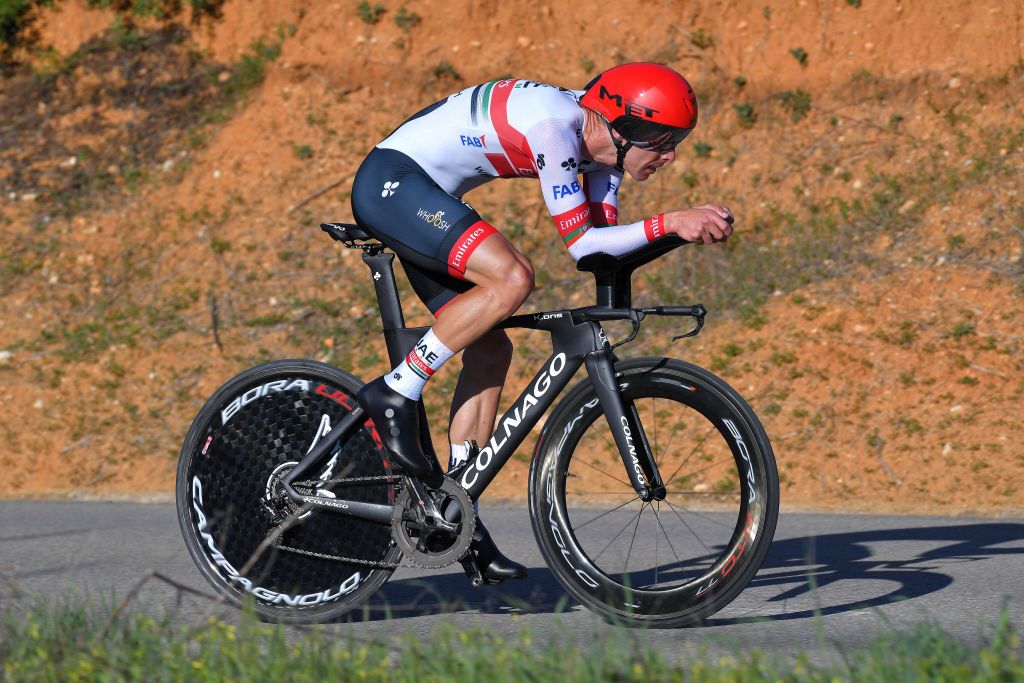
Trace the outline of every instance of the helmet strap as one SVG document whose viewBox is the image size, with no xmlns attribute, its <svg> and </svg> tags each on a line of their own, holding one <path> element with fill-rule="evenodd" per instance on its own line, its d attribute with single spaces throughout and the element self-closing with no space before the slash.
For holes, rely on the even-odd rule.
<svg viewBox="0 0 1024 683">
<path fill-rule="evenodd" d="M 613 129 L 610 123 L 606 120 L 605 120 L 611 139 L 617 150 L 617 156 L 615 169 L 620 172 L 624 172 L 624 163 L 625 157 L 628 151 L 632 146 L 632 142 L 628 141 L 620 142 L 613 133 Z"/>
</svg>

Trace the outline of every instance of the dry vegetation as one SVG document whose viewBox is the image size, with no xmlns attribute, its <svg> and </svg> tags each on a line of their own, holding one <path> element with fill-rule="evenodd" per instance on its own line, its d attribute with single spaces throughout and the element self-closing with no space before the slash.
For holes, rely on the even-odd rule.
<svg viewBox="0 0 1024 683">
<path fill-rule="evenodd" d="M 692 77 L 701 102 L 701 121 L 673 168 L 646 184 L 626 184 L 622 196 L 624 220 L 711 198 L 728 203 L 740 219 L 738 234 L 724 247 L 686 249 L 637 276 L 638 301 L 706 302 L 711 320 L 698 340 L 671 346 L 665 324 L 650 323 L 631 353 L 668 353 L 709 366 L 750 398 L 774 439 L 787 507 L 1004 512 L 1024 509 L 1024 448 L 1021 444 L 1024 211 L 1019 190 L 1024 163 L 1024 112 L 1020 8 L 1001 3 L 940 2 L 935 9 L 853 3 L 738 3 L 727 8 L 714 3 L 628 2 L 593 18 L 569 17 L 555 5 L 485 2 L 382 4 L 225 2 L 217 12 L 138 13 L 138 2 L 95 7 L 71 0 L 31 9 L 33 39 L 13 47 L 0 93 L 0 298 L 0 433 L 5 495 L 67 494 L 140 495 L 170 492 L 178 445 L 196 409 L 223 380 L 257 361 L 282 357 L 319 357 L 368 378 L 385 368 L 370 284 L 357 257 L 325 240 L 316 223 L 350 218 L 346 181 L 368 149 L 409 113 L 459 87 L 508 74 L 580 88 L 594 72 L 622 61 L 648 59 L 672 64 Z M 553 242 L 536 186 L 522 181 L 493 184 L 466 197 L 536 262 L 539 286 L 530 308 L 586 304 L 592 287 Z M 431 382 L 433 431 L 440 447 L 457 362 Z M 525 457 L 514 460 L 496 485 L 501 498 L 525 495 Z M 523 344 L 515 368 L 528 370 L 547 354 L 540 344 Z M 426 312 L 410 303 L 410 323 L 428 323 Z M 292 211 L 318 188 L 340 184 Z"/>
</svg>

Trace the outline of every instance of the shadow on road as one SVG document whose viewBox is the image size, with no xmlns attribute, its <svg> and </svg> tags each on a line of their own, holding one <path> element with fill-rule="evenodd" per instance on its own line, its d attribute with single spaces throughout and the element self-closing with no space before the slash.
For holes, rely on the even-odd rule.
<svg viewBox="0 0 1024 683">
<path fill-rule="evenodd" d="M 981 523 L 975 524 L 893 529 L 824 535 L 781 540 L 774 542 L 761 570 L 751 583 L 748 590 L 778 587 L 780 591 L 768 599 L 769 604 L 796 601 L 801 609 L 776 613 L 766 608 L 761 615 L 707 620 L 706 625 L 721 625 L 767 620 L 775 621 L 800 619 L 864 609 L 921 597 L 938 591 L 953 583 L 953 578 L 941 568 L 946 565 L 979 561 L 1003 555 L 1024 555 L 1024 546 L 1001 548 L 996 546 L 1024 539 L 1024 525 L 1013 523 Z M 895 585 L 886 593 L 838 604 L 826 604 L 826 588 L 841 581 L 888 582 Z M 901 554 L 897 547 L 877 547 L 885 543 L 905 544 L 909 542 L 934 544 L 931 548 L 912 555 Z M 813 606 L 805 608 L 809 600 Z"/>
<path fill-rule="evenodd" d="M 853 532 L 775 540 L 762 568 L 746 590 L 755 596 L 778 590 L 744 617 L 710 618 L 703 625 L 711 626 L 764 621 L 794 620 L 859 610 L 921 597 L 950 586 L 954 579 L 942 569 L 946 565 L 984 560 L 1003 555 L 1024 555 L 1024 546 L 999 548 L 1003 544 L 1024 540 L 1024 525 L 1015 523 L 980 523 L 972 524 Z M 387 618 L 397 619 L 443 613 L 475 612 L 484 613 L 522 612 L 548 613 L 565 611 L 576 605 L 546 567 L 532 567 L 527 581 L 473 589 L 462 572 L 389 582 L 359 614 L 350 614 L 345 620 L 370 621 Z M 837 604 L 828 587 L 845 580 L 874 586 L 883 581 L 894 585 L 887 592 Z M 908 556 L 899 544 L 922 543 L 932 546 Z"/>
</svg>

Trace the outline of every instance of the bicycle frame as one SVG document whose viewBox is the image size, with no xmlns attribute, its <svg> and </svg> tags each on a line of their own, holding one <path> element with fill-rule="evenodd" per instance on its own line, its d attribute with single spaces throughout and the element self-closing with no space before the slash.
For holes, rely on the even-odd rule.
<svg viewBox="0 0 1024 683">
<path fill-rule="evenodd" d="M 615 357 L 601 324 L 590 318 L 629 319 L 634 325 L 633 339 L 644 313 L 683 314 L 676 310 L 611 308 L 607 306 L 600 307 L 601 316 L 591 309 L 559 310 L 512 316 L 498 326 L 503 329 L 522 328 L 546 331 L 552 338 L 552 354 L 519 397 L 497 422 L 495 432 L 476 456 L 449 473 L 465 488 L 473 501 L 479 497 L 569 383 L 581 366 L 586 366 L 632 486 L 642 500 L 662 499 L 666 493 L 664 485 L 634 407 L 624 403 L 614 372 Z M 363 411 L 359 406 L 338 424 L 282 480 L 286 492 L 295 503 L 390 525 L 392 506 L 299 494 L 291 485 L 325 463 L 334 447 L 343 437 L 366 422 Z M 426 327 L 406 328 L 393 272 L 394 253 L 384 252 L 383 245 L 363 245 L 363 259 L 371 271 L 379 304 L 390 364 L 397 365 L 413 345 L 427 331 Z M 434 453 L 425 427 L 421 436 L 425 453 Z M 703 307 L 698 305 L 692 309 L 699 310 L 699 321 L 703 321 Z M 426 416 L 421 406 L 421 424 L 426 426 Z"/>
</svg>

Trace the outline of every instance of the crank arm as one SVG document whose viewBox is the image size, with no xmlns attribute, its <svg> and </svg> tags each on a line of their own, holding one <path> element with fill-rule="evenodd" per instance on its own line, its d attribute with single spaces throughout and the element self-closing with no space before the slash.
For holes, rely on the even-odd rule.
<svg viewBox="0 0 1024 683">
<path fill-rule="evenodd" d="M 406 477 L 405 481 L 414 500 L 418 504 L 415 508 L 417 516 L 417 521 L 426 527 L 445 530 L 453 534 L 457 534 L 457 524 L 447 521 L 438 509 L 424 484 L 415 477 Z"/>
</svg>

